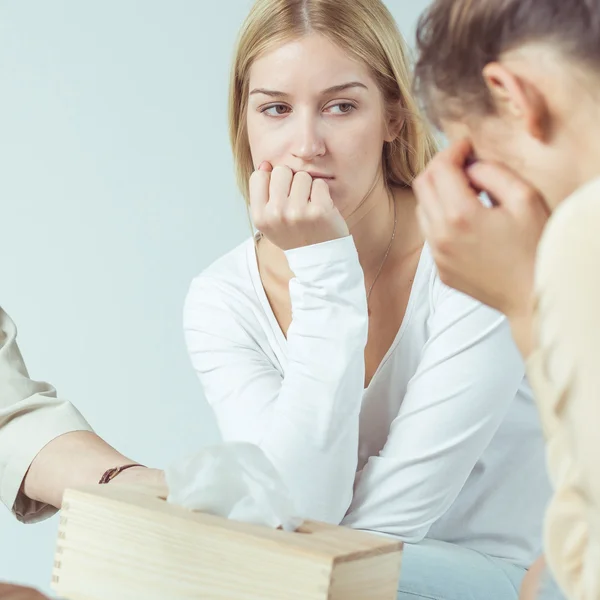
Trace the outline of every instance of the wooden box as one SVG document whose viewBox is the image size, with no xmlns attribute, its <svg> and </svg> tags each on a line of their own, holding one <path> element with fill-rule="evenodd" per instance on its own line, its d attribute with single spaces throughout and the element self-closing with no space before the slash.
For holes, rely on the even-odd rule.
<svg viewBox="0 0 600 600">
<path fill-rule="evenodd" d="M 172 505 L 145 490 L 108 485 L 66 492 L 61 515 L 52 584 L 53 589 L 65 600 L 181 600 L 185 599 L 302 600 L 396 600 L 401 560 L 401 543 L 384 537 L 316 522 L 307 522 L 295 533 L 236 522 Z"/>
</svg>

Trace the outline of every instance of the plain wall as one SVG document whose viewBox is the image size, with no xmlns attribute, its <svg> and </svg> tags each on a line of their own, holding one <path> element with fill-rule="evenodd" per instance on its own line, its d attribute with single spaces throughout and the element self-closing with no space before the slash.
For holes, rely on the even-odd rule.
<svg viewBox="0 0 600 600">
<path fill-rule="evenodd" d="M 216 258 L 242 241 L 250 232 L 243 203 L 235 185 L 227 131 L 227 94 L 230 60 L 237 31 L 250 6 L 251 0 L 212 2 L 185 0 L 0 0 L 0 302 L 18 324 L 21 348 L 33 377 L 51 381 L 65 397 L 73 401 L 105 439 L 132 458 L 162 468 L 186 453 L 218 440 L 218 434 L 185 351 L 181 325 L 182 304 L 191 278 Z M 48 592 L 57 524 L 56 517 L 38 525 L 19 525 L 5 509 L 0 515 L 0 578 L 35 586 Z M 416 20 L 428 0 L 388 0 L 388 5 L 406 36 L 412 41 Z"/>
</svg>

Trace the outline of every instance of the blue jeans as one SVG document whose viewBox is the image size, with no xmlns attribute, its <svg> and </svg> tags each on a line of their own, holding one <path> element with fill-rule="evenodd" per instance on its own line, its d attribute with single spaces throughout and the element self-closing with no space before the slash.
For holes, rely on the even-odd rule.
<svg viewBox="0 0 600 600">
<path fill-rule="evenodd" d="M 522 580 L 527 570 L 500 559 L 493 558 L 472 550 L 452 544 L 427 539 L 418 544 L 406 544 L 404 548 L 403 561 L 397 600 L 517 600 Z"/>
<path fill-rule="evenodd" d="M 540 589 L 538 595 L 538 600 L 565 600 L 565 598 L 552 575 L 546 567 L 540 583 Z"/>
</svg>

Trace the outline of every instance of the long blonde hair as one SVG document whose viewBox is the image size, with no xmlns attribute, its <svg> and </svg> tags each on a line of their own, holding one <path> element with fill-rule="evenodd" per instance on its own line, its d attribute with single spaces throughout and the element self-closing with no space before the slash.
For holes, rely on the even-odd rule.
<svg viewBox="0 0 600 600">
<path fill-rule="evenodd" d="M 311 33 L 321 34 L 340 47 L 350 55 L 368 65 L 390 110 L 397 111 L 399 106 L 404 123 L 394 142 L 385 142 L 382 159 L 384 177 L 388 186 L 410 186 L 414 178 L 422 171 L 437 149 L 434 136 L 422 117 L 411 89 L 411 73 L 406 45 L 391 14 L 380 0 L 257 0 L 241 28 L 235 52 L 231 76 L 229 102 L 229 128 L 238 184 L 247 202 L 249 197 L 248 182 L 254 169 L 246 127 L 246 113 L 248 100 L 250 68 L 257 57 L 272 48 Z"/>
</svg>

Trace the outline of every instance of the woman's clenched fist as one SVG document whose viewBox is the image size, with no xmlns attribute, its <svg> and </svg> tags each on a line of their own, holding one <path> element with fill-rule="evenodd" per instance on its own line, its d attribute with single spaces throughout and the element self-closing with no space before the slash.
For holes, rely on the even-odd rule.
<svg viewBox="0 0 600 600">
<path fill-rule="evenodd" d="M 282 250 L 286 250 L 326 242 L 349 235 L 349 229 L 344 219 L 333 203 L 327 182 L 322 179 L 314 179 L 306 172 L 300 171 L 295 173 L 287 166 L 277 166 L 273 168 L 268 162 L 263 162 L 250 178 L 250 199 L 251 215 L 255 226 L 263 235 Z"/>
</svg>

